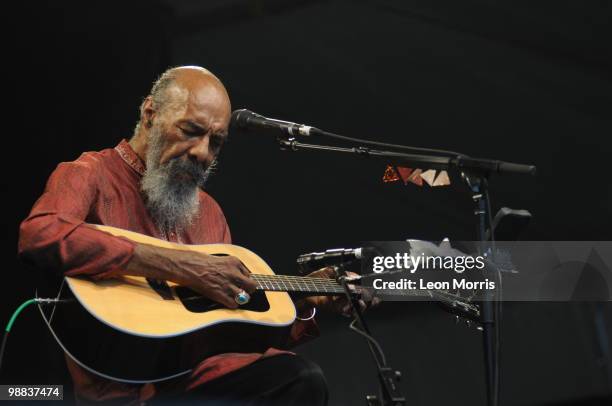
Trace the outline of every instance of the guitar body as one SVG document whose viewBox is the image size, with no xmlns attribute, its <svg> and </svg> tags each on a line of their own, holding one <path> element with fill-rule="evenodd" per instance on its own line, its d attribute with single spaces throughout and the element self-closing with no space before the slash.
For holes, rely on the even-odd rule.
<svg viewBox="0 0 612 406">
<path fill-rule="evenodd" d="M 95 281 L 86 278 L 66 277 L 61 289 L 60 297 L 77 299 L 57 305 L 46 319 L 52 331 L 68 355 L 78 363 L 96 374 L 115 380 L 127 382 L 152 382 L 166 379 L 186 373 L 206 357 L 227 352 L 262 352 L 272 346 L 283 346 L 296 315 L 294 304 L 286 292 L 259 291 L 253 294 L 250 302 L 238 309 L 226 309 L 186 288 L 171 283 L 151 281 L 141 277 L 125 276 L 118 279 Z M 266 263 L 254 253 L 242 247 L 227 244 L 189 245 L 176 244 L 128 231 L 106 226 L 95 226 L 100 230 L 141 243 L 172 249 L 197 251 L 212 255 L 230 255 L 238 257 L 253 274 L 275 275 Z"/>
</svg>

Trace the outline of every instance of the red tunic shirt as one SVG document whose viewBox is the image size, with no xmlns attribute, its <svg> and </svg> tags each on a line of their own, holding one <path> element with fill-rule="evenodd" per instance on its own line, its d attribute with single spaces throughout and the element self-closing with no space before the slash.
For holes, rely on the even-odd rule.
<svg viewBox="0 0 612 406">
<path fill-rule="evenodd" d="M 86 224 L 102 224 L 126 229 L 169 241 L 191 244 L 231 243 L 230 231 L 221 209 L 215 200 L 203 191 L 199 190 L 200 214 L 192 225 L 179 234 L 162 235 L 145 207 L 140 190 L 140 181 L 145 169 L 144 164 L 124 139 L 113 149 L 108 149 L 98 152 L 86 152 L 74 162 L 61 163 L 49 178 L 45 191 L 35 204 L 28 218 L 23 221 L 20 228 L 19 253 L 24 258 L 42 267 L 59 269 L 65 275 L 87 274 L 96 279 L 109 278 L 121 273 L 133 255 L 134 243 L 92 228 Z M 270 348 L 265 354 L 221 354 L 202 361 L 188 378 L 152 384 L 138 385 L 115 382 L 100 377 L 82 368 L 66 355 L 68 367 L 73 379 L 77 398 L 82 401 L 98 401 L 111 400 L 115 402 L 136 403 L 152 398 L 156 392 L 167 391 L 188 390 L 222 375 L 247 365 L 263 357 L 281 352 Z M 316 325 L 312 322 L 296 322 L 292 328 L 291 341 L 296 342 L 317 335 Z"/>
</svg>

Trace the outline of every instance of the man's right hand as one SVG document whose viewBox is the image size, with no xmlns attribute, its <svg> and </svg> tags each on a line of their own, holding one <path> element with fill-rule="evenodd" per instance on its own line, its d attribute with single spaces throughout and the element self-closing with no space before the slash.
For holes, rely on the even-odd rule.
<svg viewBox="0 0 612 406">
<path fill-rule="evenodd" d="M 181 256 L 177 264 L 178 268 L 182 270 L 179 283 L 229 308 L 239 307 L 235 300 L 236 295 L 242 290 L 251 293 L 256 289 L 257 285 L 255 281 L 250 278 L 250 272 L 238 258 L 231 256 L 222 256 L 208 255 L 191 251 Z"/>
<path fill-rule="evenodd" d="M 142 276 L 155 279 L 172 281 L 196 291 L 204 296 L 229 308 L 238 308 L 235 297 L 242 289 L 251 294 L 256 288 L 257 284 L 250 276 L 250 272 L 238 258 L 231 256 L 215 256 L 193 251 L 176 250 L 151 246 L 142 244 L 137 244 L 132 260 L 128 264 L 126 273 L 130 275 Z"/>
</svg>

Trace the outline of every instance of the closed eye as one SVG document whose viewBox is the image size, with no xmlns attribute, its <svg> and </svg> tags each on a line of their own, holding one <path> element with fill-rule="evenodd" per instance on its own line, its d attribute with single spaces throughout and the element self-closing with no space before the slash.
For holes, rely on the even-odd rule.
<svg viewBox="0 0 612 406">
<path fill-rule="evenodd" d="M 183 130 L 183 133 L 188 136 L 193 137 L 200 135 L 198 131 L 193 131 Z"/>
<path fill-rule="evenodd" d="M 202 131 L 198 130 L 190 130 L 179 127 L 179 128 L 184 135 L 188 137 L 197 137 L 201 135 L 202 133 Z"/>
<path fill-rule="evenodd" d="M 224 133 L 214 133 L 210 135 L 210 146 L 215 150 L 219 150 L 224 143 L 227 137 Z M 184 136 L 191 138 L 198 137 L 202 136 L 206 134 L 208 130 L 204 128 L 192 129 L 187 129 L 180 126 L 177 126 Z"/>
</svg>

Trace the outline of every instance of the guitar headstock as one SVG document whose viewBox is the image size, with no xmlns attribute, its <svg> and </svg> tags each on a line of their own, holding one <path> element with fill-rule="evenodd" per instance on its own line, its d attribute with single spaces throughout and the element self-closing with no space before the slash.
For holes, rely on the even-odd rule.
<svg viewBox="0 0 612 406">
<path fill-rule="evenodd" d="M 481 318 L 480 306 L 472 302 L 469 298 L 465 298 L 455 293 L 451 293 L 442 291 L 431 291 L 433 296 L 437 301 L 438 304 L 446 311 L 454 315 L 457 324 L 461 321 L 465 322 L 466 326 L 470 327 L 474 325 L 479 327 Z"/>
</svg>

